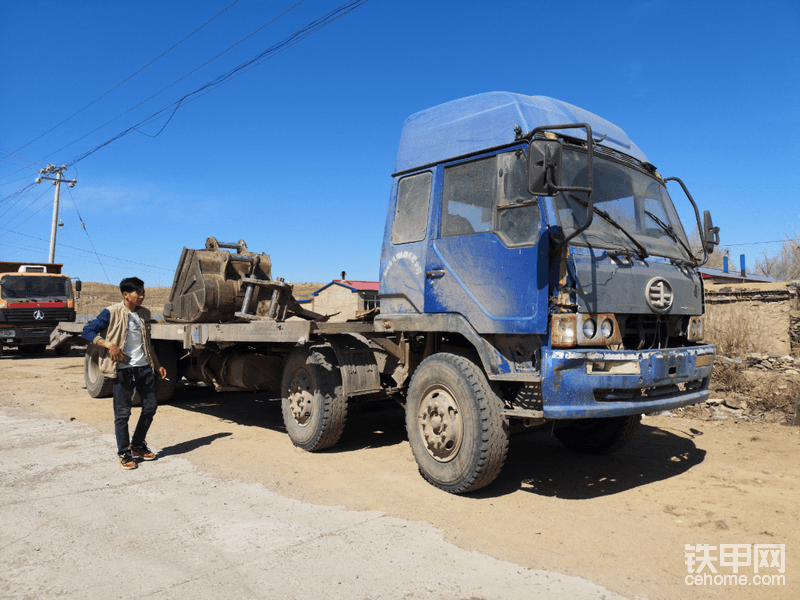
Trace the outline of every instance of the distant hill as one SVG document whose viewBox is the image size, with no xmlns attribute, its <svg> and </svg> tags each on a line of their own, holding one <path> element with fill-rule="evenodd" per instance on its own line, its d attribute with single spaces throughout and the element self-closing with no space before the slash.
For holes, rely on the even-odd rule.
<svg viewBox="0 0 800 600">
<path fill-rule="evenodd" d="M 121 301 L 121 294 L 117 285 L 113 285 L 93 282 L 83 282 L 81 296 L 76 302 L 76 311 L 78 315 L 88 315 L 93 317 L 110 305 Z M 163 312 L 163 307 L 169 297 L 170 287 L 146 287 L 146 296 L 143 305 L 150 310 L 152 314 L 160 316 Z M 326 284 L 324 283 L 294 283 L 294 297 L 299 300 L 311 298 L 312 293 Z"/>
</svg>

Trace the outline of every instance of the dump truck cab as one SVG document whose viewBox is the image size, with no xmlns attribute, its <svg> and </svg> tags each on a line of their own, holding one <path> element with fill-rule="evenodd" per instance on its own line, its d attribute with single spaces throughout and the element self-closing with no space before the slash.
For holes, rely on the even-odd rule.
<svg viewBox="0 0 800 600">
<path fill-rule="evenodd" d="M 707 397 L 715 347 L 702 344 L 703 284 L 684 229 L 662 179 L 644 154 L 620 128 L 585 110 L 551 98 L 491 92 L 455 101 L 413 115 L 404 124 L 393 182 L 382 253 L 380 278 L 381 318 L 391 325 L 442 316 L 438 322 L 476 348 L 488 379 L 536 387 L 541 399 L 528 414 L 549 419 L 586 419 L 636 415 L 696 403 Z M 702 234 L 717 231 L 709 221 L 701 227 Z"/>
</svg>

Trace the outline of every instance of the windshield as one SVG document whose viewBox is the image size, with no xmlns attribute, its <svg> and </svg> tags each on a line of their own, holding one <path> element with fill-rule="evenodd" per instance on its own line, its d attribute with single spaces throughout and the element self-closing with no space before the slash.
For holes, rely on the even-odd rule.
<svg viewBox="0 0 800 600">
<path fill-rule="evenodd" d="M 57 277 L 14 275 L 7 275 L 0 278 L 0 298 L 7 301 L 16 302 L 32 301 L 55 302 L 61 302 L 69 300 L 72 296 L 70 280 L 66 277 Z"/>
<path fill-rule="evenodd" d="M 600 157 L 595 153 L 593 164 L 594 207 L 606 213 L 640 243 L 650 255 L 686 260 L 692 257 L 672 235 L 676 236 L 688 247 L 688 241 L 667 191 L 662 182 L 638 169 Z M 591 225 L 588 229 L 571 240 L 570 244 L 607 249 L 630 249 L 634 254 L 637 250 L 631 239 L 606 219 L 595 214 Z M 559 222 L 566 237 L 586 222 L 588 194 L 581 192 L 560 192 L 554 199 Z M 565 148 L 563 152 L 561 185 L 565 187 L 588 187 L 586 153 Z"/>
</svg>

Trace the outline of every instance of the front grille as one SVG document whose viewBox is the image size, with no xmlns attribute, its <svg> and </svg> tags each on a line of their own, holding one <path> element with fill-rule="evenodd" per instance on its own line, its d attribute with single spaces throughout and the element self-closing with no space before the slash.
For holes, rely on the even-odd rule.
<svg viewBox="0 0 800 600">
<path fill-rule="evenodd" d="M 24 308 L 0 309 L 0 323 L 6 323 L 12 325 L 23 325 L 21 324 L 33 325 L 62 322 L 71 322 L 75 320 L 75 310 L 67 308 L 37 307 Z M 42 319 L 36 319 L 33 314 L 40 310 L 42 315 Z"/>
</svg>

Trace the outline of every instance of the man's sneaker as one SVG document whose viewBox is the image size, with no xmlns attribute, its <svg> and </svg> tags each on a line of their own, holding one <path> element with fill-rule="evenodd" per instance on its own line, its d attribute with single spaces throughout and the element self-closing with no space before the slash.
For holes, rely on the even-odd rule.
<svg viewBox="0 0 800 600">
<path fill-rule="evenodd" d="M 130 453 L 126 453 L 120 456 L 120 464 L 121 468 L 126 469 L 136 469 L 138 465 L 136 463 Z"/>
<path fill-rule="evenodd" d="M 141 447 L 137 448 L 131 448 L 132 455 L 146 461 L 156 460 L 156 455 L 149 449 L 145 443 Z"/>
</svg>

